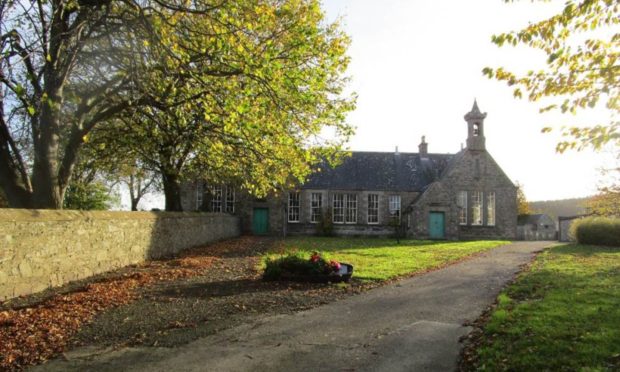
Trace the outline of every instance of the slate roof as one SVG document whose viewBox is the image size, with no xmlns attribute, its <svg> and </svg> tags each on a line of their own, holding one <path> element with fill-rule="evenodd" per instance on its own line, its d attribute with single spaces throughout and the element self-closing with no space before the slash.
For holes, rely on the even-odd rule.
<svg viewBox="0 0 620 372">
<path fill-rule="evenodd" d="M 346 157 L 339 166 L 332 168 L 325 164 L 320 167 L 321 171 L 313 174 L 301 188 L 306 189 L 370 190 L 379 191 L 423 191 L 431 183 L 439 178 L 455 155 L 451 154 L 429 154 L 422 156 L 417 153 L 373 152 L 352 152 L 350 157 Z"/>
</svg>

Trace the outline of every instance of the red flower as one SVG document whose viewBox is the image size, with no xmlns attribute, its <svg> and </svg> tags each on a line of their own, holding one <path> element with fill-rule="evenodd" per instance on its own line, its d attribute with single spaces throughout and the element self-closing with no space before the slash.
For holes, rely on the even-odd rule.
<svg viewBox="0 0 620 372">
<path fill-rule="evenodd" d="M 330 267 L 331 265 L 334 270 L 340 270 L 341 266 L 342 265 L 338 262 L 333 260 L 330 261 Z"/>
<path fill-rule="evenodd" d="M 310 261 L 313 262 L 318 262 L 321 258 L 319 254 L 317 253 L 319 252 L 313 252 L 313 253 L 310 258 Z"/>
</svg>

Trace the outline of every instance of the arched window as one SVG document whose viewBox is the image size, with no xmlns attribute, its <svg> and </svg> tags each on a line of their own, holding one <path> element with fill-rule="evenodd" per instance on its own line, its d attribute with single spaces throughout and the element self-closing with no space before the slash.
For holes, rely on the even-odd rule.
<svg viewBox="0 0 620 372">
<path fill-rule="evenodd" d="M 479 136 L 480 130 L 480 124 L 478 123 L 474 123 L 473 128 L 473 136 Z"/>
</svg>

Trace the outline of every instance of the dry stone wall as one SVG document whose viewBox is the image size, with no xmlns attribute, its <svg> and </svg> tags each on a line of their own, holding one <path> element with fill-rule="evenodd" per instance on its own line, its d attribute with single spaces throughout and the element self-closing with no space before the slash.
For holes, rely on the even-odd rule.
<svg viewBox="0 0 620 372">
<path fill-rule="evenodd" d="M 0 209 L 0 300 L 37 292 L 72 281 L 132 264 L 175 254 L 185 249 L 240 235 L 239 221 L 237 217 L 225 214 L 207 213 L 132 212 L 95 211 L 91 212 L 40 210 Z"/>
</svg>

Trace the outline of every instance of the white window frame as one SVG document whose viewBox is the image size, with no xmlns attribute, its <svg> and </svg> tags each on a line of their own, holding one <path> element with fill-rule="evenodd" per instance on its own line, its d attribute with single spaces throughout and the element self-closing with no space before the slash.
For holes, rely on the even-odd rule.
<svg viewBox="0 0 620 372">
<path fill-rule="evenodd" d="M 496 201 L 495 192 L 492 191 L 487 193 L 487 199 L 486 197 L 487 207 L 487 225 L 490 226 L 495 226 L 496 222 Z"/>
<path fill-rule="evenodd" d="M 196 186 L 195 210 L 199 210 L 203 207 L 202 206 L 204 199 L 204 187 L 203 182 L 199 181 Z"/>
<path fill-rule="evenodd" d="M 345 224 L 357 224 L 357 194 L 345 194 Z"/>
<path fill-rule="evenodd" d="M 288 192 L 288 210 L 287 214 L 289 223 L 300 223 L 300 214 L 301 210 L 300 201 L 300 192 Z"/>
<path fill-rule="evenodd" d="M 390 195 L 389 198 L 389 210 L 390 218 L 398 218 L 400 221 L 401 213 L 401 196 L 399 195 Z"/>
<path fill-rule="evenodd" d="M 212 212 L 221 213 L 223 209 L 222 210 L 223 204 L 223 196 L 222 187 L 220 186 L 212 186 L 210 190 L 211 194 L 211 210 Z"/>
<path fill-rule="evenodd" d="M 367 224 L 379 224 L 379 194 L 368 194 L 367 201 L 368 201 L 367 220 Z"/>
<path fill-rule="evenodd" d="M 235 191 L 233 187 L 228 186 L 226 189 L 225 204 L 225 209 L 226 213 L 229 213 L 234 214 L 235 210 Z"/>
<path fill-rule="evenodd" d="M 483 223 L 482 207 L 483 201 L 483 191 L 473 191 L 471 196 L 472 212 L 472 219 L 471 224 L 475 226 L 481 226 Z"/>
<path fill-rule="evenodd" d="M 322 193 L 312 193 L 311 196 L 311 215 L 310 222 L 312 223 L 316 223 L 320 222 L 322 214 Z"/>
<path fill-rule="evenodd" d="M 332 222 L 335 224 L 344 224 L 345 216 L 345 209 L 344 194 L 340 193 L 335 193 L 332 197 Z"/>
<path fill-rule="evenodd" d="M 468 211 L 468 205 L 467 201 L 468 193 L 467 191 L 459 191 L 458 194 L 457 199 L 458 213 L 459 225 L 467 225 Z"/>
</svg>

